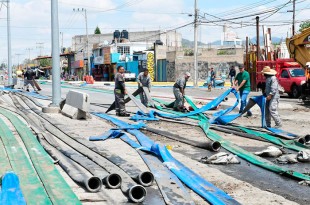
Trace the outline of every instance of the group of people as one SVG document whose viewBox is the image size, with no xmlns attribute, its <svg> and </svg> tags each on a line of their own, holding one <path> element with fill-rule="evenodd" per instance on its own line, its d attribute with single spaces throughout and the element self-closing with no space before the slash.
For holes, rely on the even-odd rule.
<svg viewBox="0 0 310 205">
<path fill-rule="evenodd" d="M 264 66 L 262 73 L 266 79 L 266 86 L 264 94 L 266 98 L 266 107 L 265 112 L 266 126 L 271 128 L 271 117 L 275 122 L 275 127 L 281 127 L 282 123 L 280 117 L 278 113 L 278 105 L 280 96 L 279 93 L 279 84 L 275 76 L 277 72 L 268 66 Z M 232 87 L 239 91 L 241 102 L 239 113 L 242 113 L 245 108 L 247 104 L 247 98 L 250 93 L 251 89 L 250 74 L 247 72 L 242 65 L 239 69 L 239 72 L 236 76 L 236 71 L 234 67 L 231 68 L 229 74 Z M 125 70 L 121 65 L 117 69 L 117 73 L 115 76 L 115 87 L 114 91 L 115 95 L 116 115 L 121 116 L 129 116 L 125 109 L 125 103 L 124 98 L 127 93 L 125 82 L 123 74 Z M 185 72 L 180 78 L 178 78 L 173 86 L 173 91 L 175 98 L 175 100 L 173 108 L 175 111 L 184 112 L 184 98 L 185 94 L 186 84 L 191 75 L 189 72 Z M 150 93 L 151 85 L 151 79 L 149 75 L 147 68 L 146 70 L 138 75 L 137 81 L 139 87 L 147 87 Z M 141 102 L 146 106 L 148 105 L 147 97 L 143 91 L 140 95 Z M 215 74 L 212 67 L 211 72 L 211 80 L 215 79 Z M 249 109 L 245 117 L 250 117 L 253 115 Z"/>
</svg>

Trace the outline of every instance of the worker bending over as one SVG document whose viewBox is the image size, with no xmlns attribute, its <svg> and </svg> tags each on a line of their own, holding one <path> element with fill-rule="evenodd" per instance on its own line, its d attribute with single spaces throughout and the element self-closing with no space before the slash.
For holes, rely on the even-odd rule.
<svg viewBox="0 0 310 205">
<path fill-rule="evenodd" d="M 176 99 L 174 105 L 173 109 L 176 111 L 179 111 L 184 112 L 184 100 L 186 84 L 190 76 L 190 73 L 188 72 L 187 71 L 184 75 L 177 79 L 173 87 L 173 92 Z"/>
<path fill-rule="evenodd" d="M 139 74 L 137 80 L 139 89 L 141 87 L 147 87 L 150 93 L 151 84 L 151 80 L 148 69 L 145 69 L 144 72 L 142 72 Z M 140 93 L 140 97 L 141 103 L 147 107 L 148 107 L 148 99 L 144 91 Z"/>
</svg>

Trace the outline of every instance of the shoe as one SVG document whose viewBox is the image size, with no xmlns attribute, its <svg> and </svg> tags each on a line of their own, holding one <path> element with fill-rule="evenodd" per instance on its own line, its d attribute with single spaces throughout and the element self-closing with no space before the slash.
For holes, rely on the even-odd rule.
<svg viewBox="0 0 310 205">
<path fill-rule="evenodd" d="M 27 92 L 29 92 L 29 89 L 26 89 Z"/>
<path fill-rule="evenodd" d="M 128 113 L 121 113 L 117 116 L 122 117 L 129 117 L 131 115 Z"/>
<path fill-rule="evenodd" d="M 248 117 L 246 118 L 252 117 L 252 114 L 248 115 L 250 114 L 247 114 L 242 117 Z"/>
<path fill-rule="evenodd" d="M 282 126 L 282 124 L 278 124 L 280 125 L 275 125 L 274 129 L 275 128 L 281 128 Z"/>
</svg>

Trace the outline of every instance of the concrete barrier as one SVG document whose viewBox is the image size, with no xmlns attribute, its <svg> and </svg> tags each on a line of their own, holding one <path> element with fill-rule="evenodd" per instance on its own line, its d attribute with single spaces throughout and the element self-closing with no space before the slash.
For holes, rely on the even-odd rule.
<svg viewBox="0 0 310 205">
<path fill-rule="evenodd" d="M 89 95 L 85 93 L 81 92 L 75 91 L 70 90 L 67 95 L 66 98 L 65 103 L 61 111 L 64 115 L 69 117 L 73 119 L 85 119 L 90 118 L 89 111 L 90 106 L 90 102 Z"/>
</svg>

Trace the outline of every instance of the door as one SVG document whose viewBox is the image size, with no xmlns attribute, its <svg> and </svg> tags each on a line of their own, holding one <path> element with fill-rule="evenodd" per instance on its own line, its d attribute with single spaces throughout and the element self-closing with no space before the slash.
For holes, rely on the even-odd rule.
<svg viewBox="0 0 310 205">
<path fill-rule="evenodd" d="M 156 81 L 159 82 L 166 82 L 167 80 L 167 74 L 166 63 L 166 59 L 162 59 L 164 60 L 157 60 L 156 78 Z"/>
<path fill-rule="evenodd" d="M 290 90 L 291 84 L 290 86 L 291 80 L 290 82 L 290 77 L 287 70 L 282 70 L 281 75 L 279 77 L 279 81 L 280 85 L 284 88 L 285 92 L 290 92 Z"/>
</svg>

